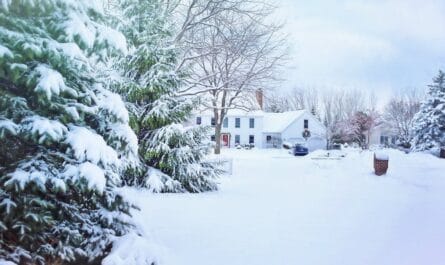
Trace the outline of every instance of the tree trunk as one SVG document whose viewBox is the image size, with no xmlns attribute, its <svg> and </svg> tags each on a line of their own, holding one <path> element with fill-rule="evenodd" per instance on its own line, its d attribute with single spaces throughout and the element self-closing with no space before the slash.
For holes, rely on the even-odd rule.
<svg viewBox="0 0 445 265">
<path fill-rule="evenodd" d="M 220 154 L 221 150 L 221 123 L 216 123 L 215 126 L 215 140 L 216 144 L 214 152 L 216 154 Z"/>
</svg>

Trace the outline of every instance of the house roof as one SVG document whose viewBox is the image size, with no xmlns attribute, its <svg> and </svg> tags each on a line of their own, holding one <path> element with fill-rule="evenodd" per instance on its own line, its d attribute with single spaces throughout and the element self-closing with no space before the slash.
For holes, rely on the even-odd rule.
<svg viewBox="0 0 445 265">
<path fill-rule="evenodd" d="M 296 111 L 291 111 L 280 113 L 264 113 L 263 124 L 263 132 L 274 133 L 279 133 L 283 131 L 293 122 L 297 119 L 301 117 L 306 111 L 307 110 L 300 110 Z"/>
<path fill-rule="evenodd" d="M 260 116 L 264 116 L 265 112 L 261 110 L 252 110 L 248 111 L 239 109 L 230 109 L 227 114 L 227 116 Z"/>
<path fill-rule="evenodd" d="M 235 117 L 233 116 L 242 117 L 246 117 L 244 116 L 251 117 L 260 117 L 264 116 L 265 112 L 261 110 L 250 110 L 250 111 L 238 109 L 229 109 L 227 115 L 229 117 Z M 200 115 L 213 116 L 213 111 L 211 110 L 205 109 L 207 110 L 197 111 L 195 113 L 196 115 Z"/>
</svg>

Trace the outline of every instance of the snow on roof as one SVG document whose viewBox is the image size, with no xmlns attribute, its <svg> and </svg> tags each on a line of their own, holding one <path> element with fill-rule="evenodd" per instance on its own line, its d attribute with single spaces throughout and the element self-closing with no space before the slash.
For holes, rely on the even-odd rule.
<svg viewBox="0 0 445 265">
<path fill-rule="evenodd" d="M 264 116 L 265 112 L 261 110 L 249 110 L 233 109 L 229 109 L 227 115 L 229 117 L 238 116 L 236 117 L 246 116 L 253 117 L 253 116 L 257 117 L 260 116 Z M 206 110 L 199 110 L 195 112 L 195 115 L 204 115 L 213 116 L 213 111 L 208 109 Z"/>
<path fill-rule="evenodd" d="M 291 111 L 280 113 L 264 113 L 263 126 L 264 129 L 263 132 L 275 133 L 279 133 L 285 130 L 291 123 L 297 119 L 307 111 L 305 110 L 300 110 L 296 111 Z"/>
<path fill-rule="evenodd" d="M 266 113 L 264 111 L 260 110 L 249 110 L 249 111 L 238 109 L 231 109 L 230 111 L 229 109 L 227 116 L 262 116 Z"/>
</svg>

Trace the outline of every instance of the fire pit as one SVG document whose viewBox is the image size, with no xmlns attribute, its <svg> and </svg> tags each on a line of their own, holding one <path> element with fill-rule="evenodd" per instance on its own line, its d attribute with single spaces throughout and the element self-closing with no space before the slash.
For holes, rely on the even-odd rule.
<svg viewBox="0 0 445 265">
<path fill-rule="evenodd" d="M 375 174 L 379 176 L 386 174 L 388 167 L 388 163 L 389 159 L 388 155 L 381 153 L 374 153 L 374 164 Z"/>
</svg>

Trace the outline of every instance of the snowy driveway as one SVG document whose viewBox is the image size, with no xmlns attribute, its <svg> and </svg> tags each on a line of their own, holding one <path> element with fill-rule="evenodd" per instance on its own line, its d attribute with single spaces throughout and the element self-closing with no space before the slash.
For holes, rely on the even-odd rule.
<svg viewBox="0 0 445 265">
<path fill-rule="evenodd" d="M 351 152 L 345 159 L 338 161 L 313 160 L 308 157 L 293 157 L 280 150 L 230 150 L 226 155 L 234 157 L 233 176 L 223 178 L 220 191 L 206 194 L 180 194 L 152 195 L 140 192 L 131 192 L 143 211 L 134 213 L 136 218 L 156 243 L 165 247 L 163 263 L 169 265 L 320 265 L 328 264 L 355 265 L 367 264 L 392 265 L 445 264 L 445 161 L 422 154 L 407 155 L 394 151 L 390 151 L 390 169 L 387 176 L 379 177 L 372 175 L 372 153 Z"/>
</svg>

